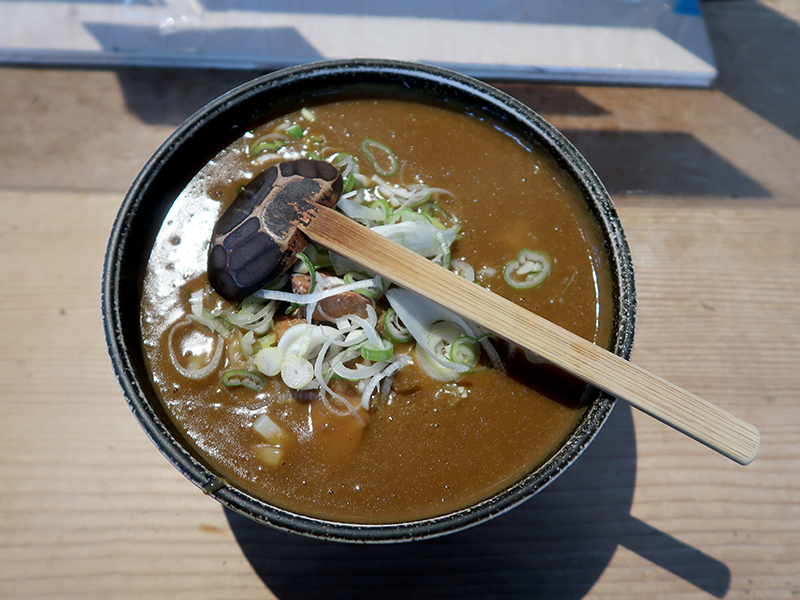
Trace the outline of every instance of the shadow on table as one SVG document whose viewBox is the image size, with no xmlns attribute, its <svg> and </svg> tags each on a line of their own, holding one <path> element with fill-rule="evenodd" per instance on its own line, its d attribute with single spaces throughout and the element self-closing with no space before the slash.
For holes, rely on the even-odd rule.
<svg viewBox="0 0 800 600">
<path fill-rule="evenodd" d="M 115 69 L 127 108 L 146 124 L 179 126 L 189 116 L 209 102 L 233 88 L 265 73 L 264 71 L 250 70 L 180 69 L 145 67 L 128 67 Z M 562 86 L 534 85 L 510 82 L 502 82 L 501 88 L 544 115 L 600 116 L 610 114 L 607 110 L 573 88 Z"/>
<path fill-rule="evenodd" d="M 336 589 L 339 597 L 355 600 L 363 598 L 540 598 L 574 600 L 584 597 L 600 577 L 620 544 L 717 598 L 725 596 L 730 584 L 730 571 L 725 564 L 642 522 L 630 515 L 636 470 L 636 451 L 631 410 L 627 405 L 618 405 L 600 435 L 579 460 L 543 492 L 517 508 L 480 526 L 452 535 L 415 543 L 386 546 L 360 546 L 317 541 L 271 530 L 230 511 L 225 512 L 234 535 L 250 563 L 265 584 L 280 600 L 328 598 L 331 589 Z"/>
<path fill-rule="evenodd" d="M 144 123 L 150 125 L 166 125 L 176 127 L 198 110 L 221 95 L 246 82 L 263 74 L 263 71 L 194 69 L 139 68 L 132 67 L 114 69 L 125 100 L 126 107 Z"/>
<path fill-rule="evenodd" d="M 770 192 L 690 133 L 678 131 L 631 131 L 575 129 L 563 132 L 587 158 L 613 196 L 626 195 L 645 195 L 729 198 L 765 198 L 771 196 Z M 126 100 L 126 104 L 144 123 L 178 125 L 195 111 L 225 92 L 260 74 L 252 71 L 167 70 L 130 68 L 116 70 Z M 601 116 L 609 112 L 573 88 L 558 86 L 517 86 L 505 82 L 502 87 L 545 115 Z"/>
<path fill-rule="evenodd" d="M 800 112 L 798 108 L 800 87 L 800 25 L 761 3 L 753 0 L 722 1 L 718 0 L 702 2 L 703 14 L 717 61 L 719 77 L 713 86 L 796 139 L 800 139 Z"/>
<path fill-rule="evenodd" d="M 636 131 L 612 129 L 577 129 L 560 129 L 585 157 L 613 196 L 634 195 L 650 195 L 675 197 L 740 198 L 769 198 L 772 193 L 688 131 Z M 610 114 L 609 110 L 588 98 L 573 87 L 563 86 L 531 85 L 503 82 L 501 88 L 548 119 L 555 116 L 599 117 Z"/>
<path fill-rule="evenodd" d="M 797 109 L 797 99 L 800 95 L 800 70 L 795 57 L 800 56 L 800 25 L 769 8 L 752 0 L 705 0 L 703 12 L 720 72 L 715 87 L 795 138 L 800 139 L 800 113 Z M 596 168 L 604 181 L 615 184 L 612 193 L 645 194 L 768 197 L 769 193 L 687 132 L 642 132 L 575 130 L 570 137 Z M 121 68 L 116 71 L 129 109 L 147 124 L 178 125 L 195 111 L 224 92 L 259 75 L 264 71 Z M 546 116 L 551 114 L 593 117 L 609 113 L 606 109 L 592 102 L 575 89 L 564 86 L 533 86 L 503 81 L 501 87 Z M 626 164 L 625 173 L 609 173 L 614 165 Z M 654 153 L 658 161 L 649 160 Z"/>
<path fill-rule="evenodd" d="M 596 130 L 562 130 L 564 134 L 587 159 L 613 196 L 630 195 L 685 197 L 731 198 L 770 198 L 772 193 L 694 136 L 683 131 L 618 131 Z"/>
</svg>

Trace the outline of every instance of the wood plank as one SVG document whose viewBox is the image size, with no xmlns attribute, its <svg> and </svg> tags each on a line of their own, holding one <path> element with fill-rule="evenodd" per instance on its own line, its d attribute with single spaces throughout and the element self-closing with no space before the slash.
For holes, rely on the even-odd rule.
<svg viewBox="0 0 800 600">
<path fill-rule="evenodd" d="M 655 183 L 649 192 L 627 185 L 637 180 L 613 169 L 600 174 L 612 188 L 636 263 L 640 313 L 634 361 L 756 424 L 764 437 L 758 459 L 743 469 L 642 414 L 619 404 L 595 442 L 563 476 L 526 504 L 473 530 L 420 544 L 378 548 L 330 545 L 275 532 L 229 514 L 180 476 L 149 442 L 130 414 L 115 383 L 103 343 L 99 304 L 101 262 L 111 224 L 126 188 L 148 156 L 182 119 L 239 77 L 222 73 L 0 69 L 0 238 L 0 595 L 4 598 L 324 598 L 331 588 L 348 597 L 542 597 L 567 599 L 714 598 L 786 599 L 800 594 L 800 406 L 797 401 L 800 384 L 800 241 L 797 236 L 800 201 L 800 143 L 795 112 L 800 32 L 797 3 L 733 0 L 702 4 L 724 72 L 712 91 L 503 84 L 572 136 L 586 153 L 618 152 Z M 701 174 L 706 166 L 712 184 L 705 188 L 681 180 L 681 173 Z M 659 150 L 659 131 L 672 146 Z M 646 132 L 647 138 L 623 135 Z"/>
</svg>

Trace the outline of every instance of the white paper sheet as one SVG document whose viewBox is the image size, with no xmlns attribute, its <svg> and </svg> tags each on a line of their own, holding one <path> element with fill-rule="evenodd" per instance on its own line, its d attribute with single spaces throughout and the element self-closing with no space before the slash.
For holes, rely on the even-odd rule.
<svg viewBox="0 0 800 600">
<path fill-rule="evenodd" d="M 81 2 L 28 0 L 24 1 L 0 1 L 0 63 L 108 66 L 148 66 L 271 69 L 329 58 L 374 57 L 410 60 L 440 65 L 482 78 L 589 83 L 707 86 L 717 77 L 714 58 L 697 0 L 413 0 L 392 3 L 385 0 L 312 0 L 288 2 L 245 0 L 97 0 Z"/>
</svg>

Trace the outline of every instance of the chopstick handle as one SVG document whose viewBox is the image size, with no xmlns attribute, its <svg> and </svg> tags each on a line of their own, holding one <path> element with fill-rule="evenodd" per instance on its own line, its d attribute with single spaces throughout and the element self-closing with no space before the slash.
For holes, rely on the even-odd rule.
<svg viewBox="0 0 800 600">
<path fill-rule="evenodd" d="M 647 413 L 740 464 L 749 464 L 757 455 L 761 436 L 755 426 L 604 349 L 481 287 L 370 230 L 329 208 L 315 205 L 313 217 L 298 225 L 309 238 L 372 272 L 438 303 L 467 319 L 536 354 L 550 363 Z"/>
</svg>

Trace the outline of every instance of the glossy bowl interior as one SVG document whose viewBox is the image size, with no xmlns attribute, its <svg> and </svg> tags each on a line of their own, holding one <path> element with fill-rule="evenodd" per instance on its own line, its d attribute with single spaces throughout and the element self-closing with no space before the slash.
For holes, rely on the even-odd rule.
<svg viewBox="0 0 800 600">
<path fill-rule="evenodd" d="M 512 485 L 475 505 L 446 515 L 404 523 L 369 525 L 324 521 L 275 507 L 223 481 L 181 437 L 165 412 L 150 382 L 142 349 L 139 325 L 139 303 L 144 272 L 154 239 L 169 208 L 185 186 L 214 155 L 256 125 L 298 107 L 304 102 L 358 96 L 416 99 L 481 112 L 492 117 L 521 139 L 545 148 L 577 184 L 602 231 L 611 272 L 615 307 L 611 346 L 616 354 L 628 358 L 632 350 L 636 317 L 636 298 L 632 263 L 625 236 L 608 193 L 588 163 L 564 137 L 528 107 L 488 85 L 449 71 L 424 65 L 380 60 L 325 61 L 284 70 L 253 80 L 218 98 L 187 120 L 149 160 L 127 194 L 116 219 L 108 245 L 103 274 L 102 307 L 106 339 L 115 374 L 131 410 L 151 440 L 184 476 L 228 508 L 270 526 L 304 535 L 333 540 L 357 542 L 399 542 L 437 536 L 473 526 L 507 510 L 542 490 L 577 458 L 596 435 L 613 407 L 614 399 L 598 391 L 571 436 L 545 463 Z"/>
</svg>

